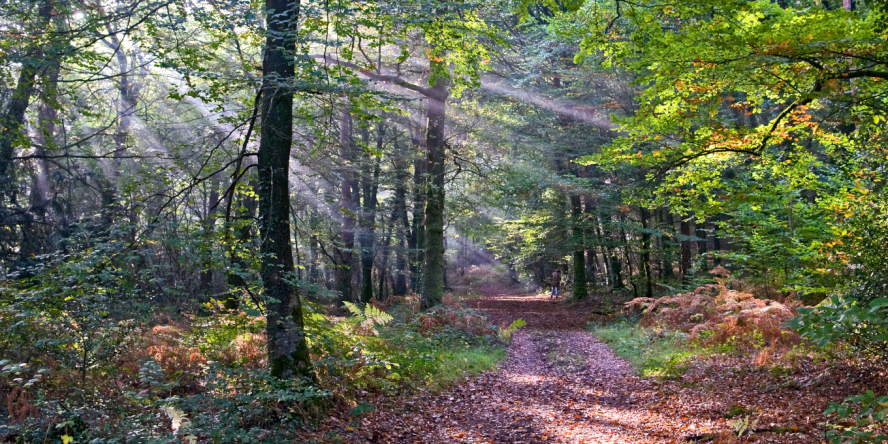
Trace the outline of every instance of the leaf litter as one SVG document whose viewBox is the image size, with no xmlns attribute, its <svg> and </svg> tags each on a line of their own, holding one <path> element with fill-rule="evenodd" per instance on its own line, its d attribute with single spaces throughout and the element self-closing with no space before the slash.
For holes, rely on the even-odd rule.
<svg viewBox="0 0 888 444">
<path fill-rule="evenodd" d="M 717 356 L 693 364 L 683 375 L 673 380 L 638 377 L 632 366 L 583 329 L 595 311 L 587 304 L 570 305 L 550 300 L 546 296 L 514 293 L 488 295 L 470 304 L 489 313 L 494 323 L 507 325 L 518 317 L 526 320 L 528 325 L 514 334 L 507 361 L 499 368 L 463 382 L 442 393 L 423 393 L 404 400 L 379 396 L 370 402 L 378 408 L 360 419 L 332 416 L 325 427 L 338 430 L 331 442 L 370 443 L 623 443 L 628 444 L 712 442 L 720 444 L 755 442 L 772 443 L 821 443 L 824 429 L 821 413 L 830 402 L 861 390 L 864 385 L 872 388 L 875 381 L 864 370 L 841 365 L 801 365 L 793 374 L 781 375 Z M 737 423 L 756 424 L 737 438 Z"/>
</svg>

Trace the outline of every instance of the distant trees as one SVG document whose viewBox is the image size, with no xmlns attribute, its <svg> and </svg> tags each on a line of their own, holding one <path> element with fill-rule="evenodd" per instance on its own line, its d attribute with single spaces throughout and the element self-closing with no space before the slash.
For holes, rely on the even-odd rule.
<svg viewBox="0 0 888 444">
<path fill-rule="evenodd" d="M 583 267 L 588 280 L 617 290 L 626 286 L 638 297 L 698 283 L 709 269 L 720 264 L 745 273 L 746 278 L 778 288 L 792 288 L 815 299 L 842 280 L 823 274 L 836 251 L 821 246 L 846 238 L 840 228 L 850 213 L 835 212 L 850 195 L 867 195 L 880 188 L 882 156 L 872 151 L 883 144 L 882 106 L 871 100 L 883 90 L 884 46 L 876 36 L 884 19 L 880 9 L 845 3 L 790 5 L 781 2 L 744 5 L 716 0 L 700 0 L 677 7 L 607 2 L 584 8 L 573 2 L 524 2 L 519 7 L 525 22 L 514 30 L 522 36 L 522 57 L 503 56 L 509 81 L 522 86 L 520 91 L 498 85 L 484 93 L 489 106 L 521 111 L 524 120 L 509 125 L 526 139 L 512 143 L 512 155 L 526 160 L 507 175 L 496 204 L 521 222 L 505 225 L 501 250 L 531 274 L 545 278 L 553 266 L 571 265 L 578 296 L 583 294 Z M 805 40 L 784 34 L 803 15 Z M 577 195 L 586 201 L 584 218 L 577 218 Z M 607 121 L 619 122 L 621 131 L 604 131 Z M 570 209 L 571 227 L 564 226 L 565 207 Z M 567 169 L 556 160 L 565 156 L 573 167 Z M 739 20 L 741 27 L 724 25 Z M 749 53 L 741 48 L 763 48 Z"/>
</svg>

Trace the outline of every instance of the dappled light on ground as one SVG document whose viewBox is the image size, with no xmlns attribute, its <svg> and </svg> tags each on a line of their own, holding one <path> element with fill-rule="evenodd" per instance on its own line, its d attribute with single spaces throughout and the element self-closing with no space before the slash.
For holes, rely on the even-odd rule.
<svg viewBox="0 0 888 444">
<path fill-rule="evenodd" d="M 533 295 L 512 291 L 507 294 L 488 294 L 468 304 L 487 311 L 495 324 L 507 324 L 518 318 L 526 319 L 528 326 L 515 334 L 507 362 L 500 369 L 466 381 L 443 393 L 385 408 L 365 419 L 355 442 L 450 443 L 656 443 L 684 442 L 686 439 L 728 428 L 727 421 L 719 416 L 721 405 L 708 409 L 714 414 L 691 417 L 672 414 L 673 410 L 661 408 L 656 402 L 660 400 L 653 383 L 637 377 L 631 366 L 582 329 L 594 315 L 585 305 L 571 305 L 544 295 Z"/>
<path fill-rule="evenodd" d="M 776 375 L 774 370 L 746 366 L 727 356 L 707 358 L 663 379 L 639 377 L 632 366 L 584 329 L 589 321 L 601 318 L 595 303 L 573 304 L 544 295 L 525 294 L 515 287 L 504 287 L 501 294 L 490 290 L 463 303 L 487 312 L 495 325 L 506 325 L 521 317 L 528 324 L 513 335 L 508 358 L 501 367 L 436 394 L 419 394 L 407 400 L 376 398 L 377 412 L 350 420 L 350 432 L 340 436 L 347 442 L 362 443 L 581 443 L 622 444 L 712 442 L 719 444 L 748 443 L 820 443 L 823 435 L 822 414 L 828 400 L 859 392 L 864 381 L 861 372 L 848 370 L 849 383 L 838 376 L 813 378 L 815 374 L 838 375 L 839 370 L 807 369 L 791 376 Z M 736 429 L 738 418 L 756 421 L 738 440 Z M 788 388 L 780 385 L 788 380 L 795 384 Z"/>
</svg>

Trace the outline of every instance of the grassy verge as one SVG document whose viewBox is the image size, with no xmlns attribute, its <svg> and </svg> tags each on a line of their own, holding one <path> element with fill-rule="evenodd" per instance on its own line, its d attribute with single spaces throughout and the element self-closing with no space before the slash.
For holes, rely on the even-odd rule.
<svg viewBox="0 0 888 444">
<path fill-rule="evenodd" d="M 407 384 L 413 387 L 440 390 L 463 378 L 476 375 L 493 368 L 506 356 L 505 344 L 493 337 L 475 336 L 456 329 L 447 327 L 433 334 L 419 334 L 409 325 L 395 324 L 380 330 L 380 339 L 387 344 L 386 360 L 396 364 L 400 375 L 404 375 Z"/>
<path fill-rule="evenodd" d="M 637 370 L 641 376 L 648 377 L 674 378 L 680 375 L 687 369 L 688 365 L 695 357 L 706 354 L 706 350 L 688 343 L 686 335 L 680 332 L 661 331 L 657 332 L 639 327 L 636 322 L 625 321 L 604 325 L 591 325 L 591 331 L 598 339 L 607 344 L 621 357 L 630 362 Z"/>
</svg>

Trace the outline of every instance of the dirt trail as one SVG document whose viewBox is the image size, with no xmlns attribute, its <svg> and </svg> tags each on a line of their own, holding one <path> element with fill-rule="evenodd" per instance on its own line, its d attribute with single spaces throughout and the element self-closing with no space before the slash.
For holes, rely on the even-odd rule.
<svg viewBox="0 0 888 444">
<path fill-rule="evenodd" d="M 544 296 L 504 295 L 483 298 L 470 304 L 488 312 L 496 324 L 508 323 L 517 318 L 524 318 L 529 324 L 514 335 L 507 362 L 498 369 L 461 384 L 442 394 L 410 402 L 367 419 L 363 442 L 408 443 L 616 443 L 628 444 L 685 442 L 688 437 L 708 434 L 726 427 L 714 409 L 712 414 L 694 418 L 667 416 L 659 413 L 655 402 L 662 397 L 649 381 L 636 377 L 628 364 L 582 329 L 589 315 L 580 308 L 555 303 Z"/>
</svg>

